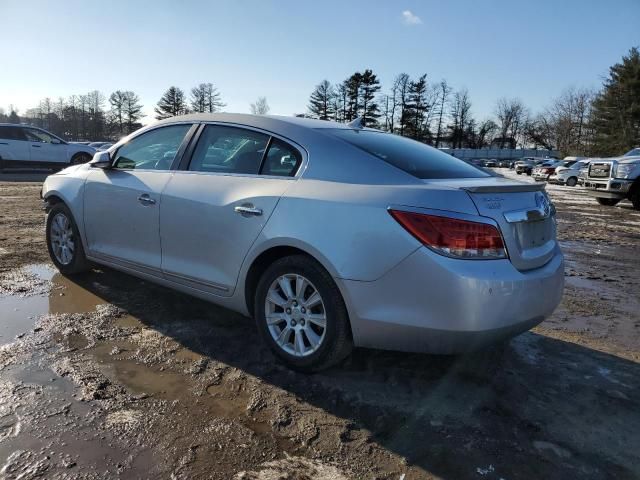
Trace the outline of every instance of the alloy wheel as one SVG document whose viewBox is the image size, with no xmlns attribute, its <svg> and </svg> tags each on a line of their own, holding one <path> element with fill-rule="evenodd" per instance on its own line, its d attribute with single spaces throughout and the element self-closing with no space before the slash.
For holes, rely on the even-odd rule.
<svg viewBox="0 0 640 480">
<path fill-rule="evenodd" d="M 52 249 L 57 261 L 63 265 L 69 265 L 73 260 L 75 249 L 74 237 L 70 219 L 64 213 L 57 213 L 51 221 L 51 225 L 50 240 Z"/>
<path fill-rule="evenodd" d="M 322 298 L 316 287 L 304 276 L 297 274 L 285 274 L 274 280 L 269 288 L 265 302 L 265 316 L 269 332 L 279 348 L 291 355 L 298 357 L 303 357 L 312 354 L 318 350 L 322 344 L 326 333 L 326 309 Z"/>
</svg>

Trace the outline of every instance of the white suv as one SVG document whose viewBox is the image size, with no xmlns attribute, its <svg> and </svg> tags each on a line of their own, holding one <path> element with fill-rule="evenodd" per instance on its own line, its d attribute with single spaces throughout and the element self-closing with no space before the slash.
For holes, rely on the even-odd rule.
<svg viewBox="0 0 640 480">
<path fill-rule="evenodd" d="M 86 145 L 70 144 L 53 134 L 42 129 L 30 126 L 14 124 L 6 124 L 0 123 L 0 169 L 7 167 L 31 167 L 62 168 L 74 164 L 85 163 L 91 160 L 96 150 Z"/>
</svg>

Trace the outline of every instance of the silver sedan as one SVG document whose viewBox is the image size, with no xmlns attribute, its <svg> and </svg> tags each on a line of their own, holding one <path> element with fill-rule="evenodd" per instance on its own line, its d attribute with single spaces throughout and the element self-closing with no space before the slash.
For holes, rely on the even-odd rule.
<svg viewBox="0 0 640 480">
<path fill-rule="evenodd" d="M 313 371 L 333 365 L 346 357 L 354 346 L 448 354 L 468 351 L 526 331 L 552 313 L 563 296 L 563 258 L 556 240 L 555 211 L 542 185 L 523 184 L 494 175 L 423 144 L 405 138 L 358 126 L 290 117 L 231 114 L 204 114 L 170 118 L 139 130 L 104 152 L 98 152 L 91 163 L 71 167 L 48 177 L 42 189 L 47 211 L 46 237 L 52 261 L 63 274 L 75 274 L 89 269 L 92 263 L 106 265 L 254 317 L 264 341 L 280 359 L 298 370 Z"/>
</svg>

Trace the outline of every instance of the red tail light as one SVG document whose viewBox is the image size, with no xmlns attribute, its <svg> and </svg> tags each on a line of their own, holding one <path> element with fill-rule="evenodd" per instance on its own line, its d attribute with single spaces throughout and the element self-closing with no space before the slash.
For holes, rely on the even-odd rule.
<svg viewBox="0 0 640 480">
<path fill-rule="evenodd" d="M 506 251 L 500 231 L 493 225 L 447 217 L 396 210 L 389 210 L 390 214 L 411 234 L 426 246 L 439 253 L 450 256 L 465 258 L 506 258 Z"/>
<path fill-rule="evenodd" d="M 545 173 L 554 173 L 555 169 L 556 168 L 546 168 L 544 169 Z"/>
</svg>

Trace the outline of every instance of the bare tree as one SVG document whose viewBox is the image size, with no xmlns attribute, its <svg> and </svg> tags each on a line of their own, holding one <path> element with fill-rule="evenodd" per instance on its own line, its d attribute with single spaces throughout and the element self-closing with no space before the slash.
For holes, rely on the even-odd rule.
<svg viewBox="0 0 640 480">
<path fill-rule="evenodd" d="M 524 134 L 529 117 L 528 110 L 521 100 L 516 98 L 513 99 L 501 98 L 497 100 L 495 112 L 498 122 L 500 135 L 498 139 L 501 148 L 504 148 L 506 143 L 513 148 L 519 143 L 523 144 L 525 138 Z"/>
<path fill-rule="evenodd" d="M 443 119 L 446 111 L 446 106 L 448 102 L 448 99 L 452 89 L 447 83 L 446 80 L 442 80 L 439 85 L 438 92 L 438 101 L 439 107 L 435 146 L 437 148 L 439 147 L 442 136 Z"/>
<path fill-rule="evenodd" d="M 451 134 L 451 143 L 453 148 L 462 148 L 465 141 L 465 134 L 469 125 L 471 114 L 470 115 L 471 104 L 467 88 L 455 92 L 453 99 L 450 112 L 452 123 L 450 126 Z"/>
<path fill-rule="evenodd" d="M 392 90 L 394 92 L 395 102 L 399 110 L 398 114 L 400 122 L 398 134 L 405 135 L 405 129 L 408 118 L 407 109 L 409 94 L 409 90 L 411 81 L 409 75 L 402 73 L 395 78 Z M 391 122 L 395 125 L 395 111 Z"/>
<path fill-rule="evenodd" d="M 255 103 L 250 104 L 251 113 L 255 115 L 265 115 L 269 113 L 270 109 L 266 97 L 259 97 Z"/>
</svg>

